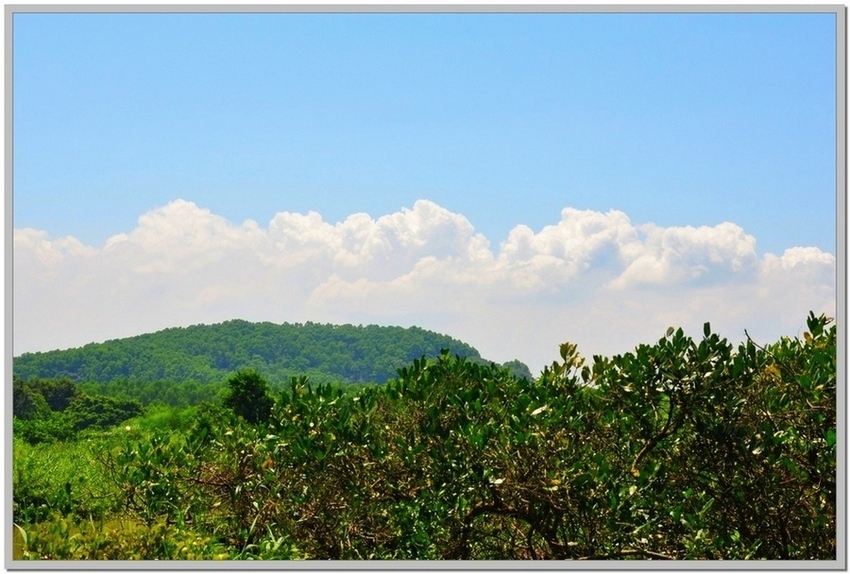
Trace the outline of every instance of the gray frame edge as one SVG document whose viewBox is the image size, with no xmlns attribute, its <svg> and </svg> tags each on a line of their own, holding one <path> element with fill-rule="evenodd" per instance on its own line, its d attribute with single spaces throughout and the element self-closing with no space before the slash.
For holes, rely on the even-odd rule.
<svg viewBox="0 0 850 574">
<path fill-rule="evenodd" d="M 13 498 L 12 475 L 13 451 L 12 438 L 12 403 L 13 399 L 12 376 L 13 370 L 12 361 L 14 344 L 13 291 L 14 264 L 13 225 L 13 79 L 13 9 L 8 6 L 4 12 L 4 140 L 4 252 L 5 258 L 4 283 L 5 287 L 4 296 L 4 351 L 5 355 L 4 368 L 4 379 L 6 383 L 4 390 L 4 399 L 6 407 L 4 414 L 5 479 L 4 484 L 5 520 L 7 535 L 4 541 L 5 555 L 5 568 L 10 568 L 13 563 L 13 539 L 14 531 L 12 502 Z"/>
<path fill-rule="evenodd" d="M 842 569 L 847 570 L 847 518 L 846 513 L 847 495 L 846 450 L 847 428 L 847 246 L 847 43 L 847 7 L 843 6 L 836 14 L 836 129 L 836 228 L 837 234 L 836 257 L 837 261 L 836 274 L 836 305 L 837 349 L 836 364 L 838 369 L 836 402 L 837 414 L 836 422 L 838 437 L 844 437 L 844 448 L 836 448 L 837 481 L 836 509 L 844 509 L 845 515 L 836 517 L 836 558 Z"/>
</svg>

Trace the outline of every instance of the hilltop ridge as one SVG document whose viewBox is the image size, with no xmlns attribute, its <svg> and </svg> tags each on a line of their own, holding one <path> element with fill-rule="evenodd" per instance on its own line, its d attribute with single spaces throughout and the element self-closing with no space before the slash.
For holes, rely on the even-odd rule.
<svg viewBox="0 0 850 574">
<path fill-rule="evenodd" d="M 23 354 L 13 359 L 14 376 L 21 379 L 66 377 L 76 381 L 107 382 L 114 379 L 220 382 L 232 371 L 252 367 L 273 381 L 285 381 L 291 376 L 306 375 L 315 381 L 364 382 L 383 383 L 395 376 L 397 369 L 422 356 L 435 357 L 443 349 L 478 362 L 486 362 L 475 348 L 450 336 L 416 327 L 334 325 L 330 324 L 253 322 L 236 319 L 216 324 L 169 328 L 152 333 L 88 344 L 78 348 Z M 530 375 L 526 366 L 518 361 L 510 361 L 511 368 L 520 374 Z"/>
</svg>

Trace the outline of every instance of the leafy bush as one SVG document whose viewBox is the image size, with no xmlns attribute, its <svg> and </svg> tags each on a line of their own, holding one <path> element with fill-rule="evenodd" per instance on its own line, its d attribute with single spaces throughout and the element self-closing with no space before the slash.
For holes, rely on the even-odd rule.
<svg viewBox="0 0 850 574">
<path fill-rule="evenodd" d="M 67 441 L 76 437 L 76 433 L 68 418 L 61 413 L 53 412 L 37 418 L 25 419 L 13 418 L 13 434 L 31 444 L 48 443 L 59 441 Z"/>
<path fill-rule="evenodd" d="M 79 522 L 56 513 L 47 520 L 26 529 L 18 527 L 22 542 L 21 558 L 28 560 L 185 560 L 226 559 L 230 557 L 225 548 L 211 542 L 210 538 L 199 535 L 191 530 L 170 525 L 161 518 L 148 526 L 131 520 L 114 519 L 106 523 L 96 523 L 92 520 Z"/>
</svg>

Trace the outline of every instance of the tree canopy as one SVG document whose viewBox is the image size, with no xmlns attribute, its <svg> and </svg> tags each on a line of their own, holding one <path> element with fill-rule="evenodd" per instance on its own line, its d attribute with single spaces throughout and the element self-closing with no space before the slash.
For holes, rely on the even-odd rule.
<svg viewBox="0 0 850 574">
<path fill-rule="evenodd" d="M 224 406 L 228 407 L 248 422 L 254 424 L 268 421 L 274 401 L 269 392 L 268 382 L 257 372 L 253 370 L 239 370 L 227 380 L 228 392 L 223 401 Z"/>
<path fill-rule="evenodd" d="M 290 377 L 305 375 L 315 382 L 383 383 L 395 376 L 397 369 L 424 355 L 434 357 L 443 349 L 472 360 L 483 361 L 475 348 L 453 338 L 416 327 L 356 326 L 352 325 L 251 323 L 239 319 L 218 324 L 166 329 L 155 333 L 91 344 L 73 349 L 21 354 L 13 360 L 14 375 L 23 379 L 35 378 L 56 379 L 64 377 L 74 381 L 99 382 L 126 380 L 145 382 L 157 381 L 219 383 L 239 369 L 253 369 L 271 381 L 286 382 Z M 516 369 L 528 368 L 517 362 Z"/>
</svg>

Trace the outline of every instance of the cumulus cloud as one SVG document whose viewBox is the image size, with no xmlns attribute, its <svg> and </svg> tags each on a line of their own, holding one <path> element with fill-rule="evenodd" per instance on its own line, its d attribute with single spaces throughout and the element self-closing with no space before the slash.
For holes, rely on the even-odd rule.
<svg viewBox="0 0 850 574">
<path fill-rule="evenodd" d="M 538 234 L 525 225 L 515 227 L 500 247 L 497 267 L 504 277 L 512 278 L 517 287 L 535 290 L 557 291 L 559 287 L 576 279 L 579 275 L 595 265 L 601 264 L 612 265 L 611 256 L 622 258 L 638 240 L 637 231 L 624 213 L 617 211 L 603 213 L 565 208 L 561 213 L 561 219 L 557 224 L 544 227 Z"/>
<path fill-rule="evenodd" d="M 812 247 L 791 247 L 781 255 L 756 253 L 756 239 L 730 221 L 708 227 L 665 227 L 633 223 L 624 212 L 563 209 L 559 220 L 537 232 L 519 224 L 495 248 L 465 217 L 426 200 L 377 218 L 358 212 L 337 223 L 326 222 L 319 213 L 277 213 L 265 228 L 251 219 L 238 225 L 189 201 L 177 200 L 140 216 L 136 229 L 110 238 L 101 250 L 83 244 L 73 237 L 51 238 L 45 230 L 15 229 L 15 353 L 67 347 L 179 325 L 216 322 L 232 318 L 274 321 L 315 321 L 417 325 L 463 338 L 492 360 L 522 359 L 536 370 L 557 357 L 558 343 L 573 340 L 585 354 L 621 352 L 659 337 L 669 325 L 684 326 L 699 334 L 703 322 L 710 321 L 723 334 L 738 339 L 745 328 L 768 339 L 797 332 L 809 310 L 833 314 L 835 306 L 835 256 Z"/>
<path fill-rule="evenodd" d="M 623 252 L 627 265 L 622 274 L 612 283 L 612 287 L 625 288 L 641 284 L 661 284 L 697 282 L 701 280 L 716 281 L 727 279 L 733 274 L 746 277 L 748 271 L 754 271 L 757 263 L 755 238 L 747 234 L 740 227 L 729 222 L 724 222 L 713 227 L 703 226 L 696 228 L 690 226 L 662 228 L 650 224 L 640 227 L 644 239 L 635 241 L 626 246 Z"/>
</svg>

